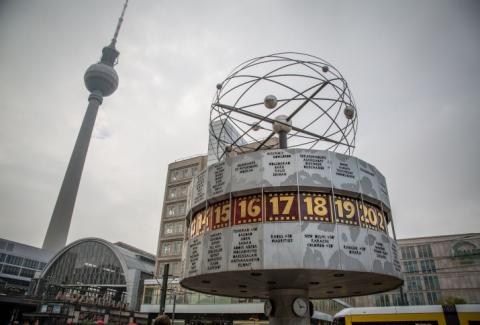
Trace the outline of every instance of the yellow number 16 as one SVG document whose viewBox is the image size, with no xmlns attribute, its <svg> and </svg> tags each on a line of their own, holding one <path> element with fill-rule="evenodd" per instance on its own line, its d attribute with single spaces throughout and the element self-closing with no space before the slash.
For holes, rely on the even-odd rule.
<svg viewBox="0 0 480 325">
<path fill-rule="evenodd" d="M 252 199 L 239 201 L 238 204 L 240 208 L 240 218 L 246 218 L 247 216 L 247 212 L 249 217 L 256 217 L 260 215 L 261 211 L 260 204 L 261 202 L 259 198 L 254 198 Z"/>
</svg>

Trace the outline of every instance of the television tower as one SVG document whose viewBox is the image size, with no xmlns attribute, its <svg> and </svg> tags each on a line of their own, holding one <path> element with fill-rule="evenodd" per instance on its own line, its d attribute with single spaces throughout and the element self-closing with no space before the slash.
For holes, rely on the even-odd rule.
<svg viewBox="0 0 480 325">
<path fill-rule="evenodd" d="M 115 47 L 126 9 L 128 4 L 128 0 L 126 0 L 123 6 L 122 12 L 118 20 L 114 35 L 109 45 L 103 48 L 100 62 L 91 65 L 85 73 L 84 80 L 86 87 L 90 92 L 87 109 L 71 156 L 56 203 L 42 247 L 53 252 L 57 252 L 65 246 L 68 234 L 80 181 L 89 145 L 90 140 L 99 106 L 102 104 L 103 97 L 111 95 L 118 87 L 119 79 L 114 67 L 120 53 Z"/>
</svg>

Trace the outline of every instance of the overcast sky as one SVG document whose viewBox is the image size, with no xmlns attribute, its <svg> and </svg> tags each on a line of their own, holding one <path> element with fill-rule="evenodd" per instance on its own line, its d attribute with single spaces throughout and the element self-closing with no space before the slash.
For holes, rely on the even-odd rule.
<svg viewBox="0 0 480 325">
<path fill-rule="evenodd" d="M 480 59 L 480 1 L 297 1 L 268 0 L 242 1 L 185 1 L 131 0 L 117 46 L 121 54 L 116 69 L 120 78 L 119 88 L 100 108 L 77 199 L 68 241 L 90 236 L 125 242 L 155 253 L 168 163 L 179 158 L 207 152 L 209 108 L 217 84 L 238 64 L 252 57 L 283 51 L 305 52 L 325 59 L 341 71 L 355 97 L 359 116 L 358 144 L 355 155 L 375 165 L 387 178 L 398 238 L 480 231 Z M 123 0 L 0 1 L 0 237 L 38 246 L 42 244 L 61 183 L 87 104 L 88 93 L 83 84 L 83 74 L 87 67 L 99 59 L 102 47 L 110 42 Z"/>
</svg>

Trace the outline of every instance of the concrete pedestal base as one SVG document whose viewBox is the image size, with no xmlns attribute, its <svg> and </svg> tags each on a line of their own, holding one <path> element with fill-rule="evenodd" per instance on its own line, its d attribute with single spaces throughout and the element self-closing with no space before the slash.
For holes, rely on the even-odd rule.
<svg viewBox="0 0 480 325">
<path fill-rule="evenodd" d="M 308 310 L 305 317 L 299 317 L 294 314 L 292 306 L 295 299 L 299 297 L 306 299 L 308 302 L 308 291 L 303 289 L 274 289 L 269 292 L 269 296 L 274 306 L 273 313 L 271 314 L 269 319 L 270 325 L 310 325 L 310 313 Z"/>
</svg>

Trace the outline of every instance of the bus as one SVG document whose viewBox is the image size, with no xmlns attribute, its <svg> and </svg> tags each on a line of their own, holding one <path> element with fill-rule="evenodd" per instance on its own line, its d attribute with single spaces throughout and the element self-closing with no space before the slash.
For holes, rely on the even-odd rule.
<svg viewBox="0 0 480 325">
<path fill-rule="evenodd" d="M 408 306 L 374 307 L 346 308 L 336 314 L 333 320 L 333 325 L 480 325 L 480 304 L 467 304 L 463 305 L 442 305 Z"/>
</svg>

